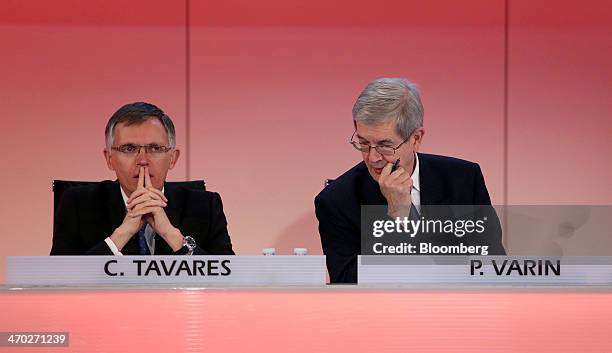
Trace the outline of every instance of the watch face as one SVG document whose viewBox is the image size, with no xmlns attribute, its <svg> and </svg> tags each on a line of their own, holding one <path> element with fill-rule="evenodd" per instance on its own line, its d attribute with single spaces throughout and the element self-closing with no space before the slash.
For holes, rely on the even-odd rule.
<svg viewBox="0 0 612 353">
<path fill-rule="evenodd" d="M 185 236 L 184 238 L 184 242 L 187 247 L 191 250 L 195 249 L 196 245 L 197 245 L 194 239 L 190 236 Z"/>
</svg>

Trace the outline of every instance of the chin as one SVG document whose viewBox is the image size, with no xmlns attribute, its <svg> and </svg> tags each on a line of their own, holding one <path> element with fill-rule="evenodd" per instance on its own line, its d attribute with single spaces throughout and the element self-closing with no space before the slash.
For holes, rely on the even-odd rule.
<svg viewBox="0 0 612 353">
<path fill-rule="evenodd" d="M 368 171 L 371 176 L 374 180 L 378 182 L 379 175 L 372 170 L 373 169 L 368 169 Z"/>
</svg>

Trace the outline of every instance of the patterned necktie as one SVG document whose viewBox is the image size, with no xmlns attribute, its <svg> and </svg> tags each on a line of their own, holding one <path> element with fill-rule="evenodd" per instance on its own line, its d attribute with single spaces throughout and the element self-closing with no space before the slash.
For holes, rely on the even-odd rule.
<svg viewBox="0 0 612 353">
<path fill-rule="evenodd" d="M 139 230 L 138 235 L 139 255 L 150 255 L 150 250 L 147 243 L 145 235 L 146 225 L 146 224 Z"/>
</svg>

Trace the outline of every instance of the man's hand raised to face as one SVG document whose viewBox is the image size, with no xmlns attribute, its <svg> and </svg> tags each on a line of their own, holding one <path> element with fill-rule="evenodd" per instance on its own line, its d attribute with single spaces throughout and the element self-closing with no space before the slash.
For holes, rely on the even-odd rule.
<svg viewBox="0 0 612 353">
<path fill-rule="evenodd" d="M 172 225 L 163 209 L 167 204 L 168 200 L 161 191 L 152 186 L 149 172 L 147 167 L 142 167 L 139 176 L 139 181 L 138 188 L 130 195 L 127 205 L 127 216 L 134 217 L 141 217 L 143 221 L 151 226 L 155 232 L 165 240 L 175 252 L 183 246 L 183 237 L 179 230 Z M 140 175 L 144 176 L 141 179 Z"/>
<path fill-rule="evenodd" d="M 388 163 L 383 169 L 378 179 L 379 186 L 383 195 L 386 199 L 388 204 L 388 214 L 392 217 L 408 217 L 410 213 L 412 181 L 410 174 L 401 167 L 392 172 L 391 171 L 393 163 Z"/>
<path fill-rule="evenodd" d="M 136 233 L 141 229 L 144 224 L 144 221 L 141 215 L 136 215 L 132 213 L 128 211 L 122 223 L 113 233 L 110 238 L 120 251 L 131 238 Z M 136 190 L 131 195 L 130 199 L 138 192 L 142 193 L 144 189 L 145 179 L 145 168 L 141 167 L 139 171 L 139 179 Z"/>
<path fill-rule="evenodd" d="M 133 217 L 142 217 L 144 222 L 147 222 L 148 218 L 150 218 L 150 213 L 154 212 L 155 208 L 166 207 L 167 199 L 162 192 L 152 187 L 147 167 L 141 167 L 140 170 L 137 188 L 130 196 L 127 201 L 127 215 Z"/>
</svg>

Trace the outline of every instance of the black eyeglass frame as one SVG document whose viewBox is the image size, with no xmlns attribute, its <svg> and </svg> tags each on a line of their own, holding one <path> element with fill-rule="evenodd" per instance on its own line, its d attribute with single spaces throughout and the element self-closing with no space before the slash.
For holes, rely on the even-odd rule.
<svg viewBox="0 0 612 353">
<path fill-rule="evenodd" d="M 356 132 L 355 130 L 349 142 L 356 149 L 361 152 L 369 153 L 372 148 L 374 148 L 379 154 L 389 156 L 394 155 L 397 150 L 411 138 L 413 134 L 411 134 L 402 142 L 397 146 L 396 147 L 386 146 L 373 146 L 369 144 L 364 144 L 354 140 L 355 134 L 356 136 Z M 379 148 L 392 149 L 392 153 L 384 153 L 379 150 Z M 367 151 L 362 149 L 358 147 L 358 145 L 367 146 L 369 146 L 368 147 Z"/>
<path fill-rule="evenodd" d="M 143 145 L 131 144 L 123 144 L 125 145 L 115 146 L 111 147 L 111 150 L 117 151 L 124 154 L 129 155 L 136 155 L 140 152 L 143 147 L 146 154 L 155 155 L 160 155 L 168 152 L 173 149 L 172 147 L 154 144 Z M 128 147 L 133 147 L 138 148 L 133 152 L 129 152 L 124 149 Z M 153 151 L 152 148 L 160 148 L 160 151 Z"/>
</svg>

